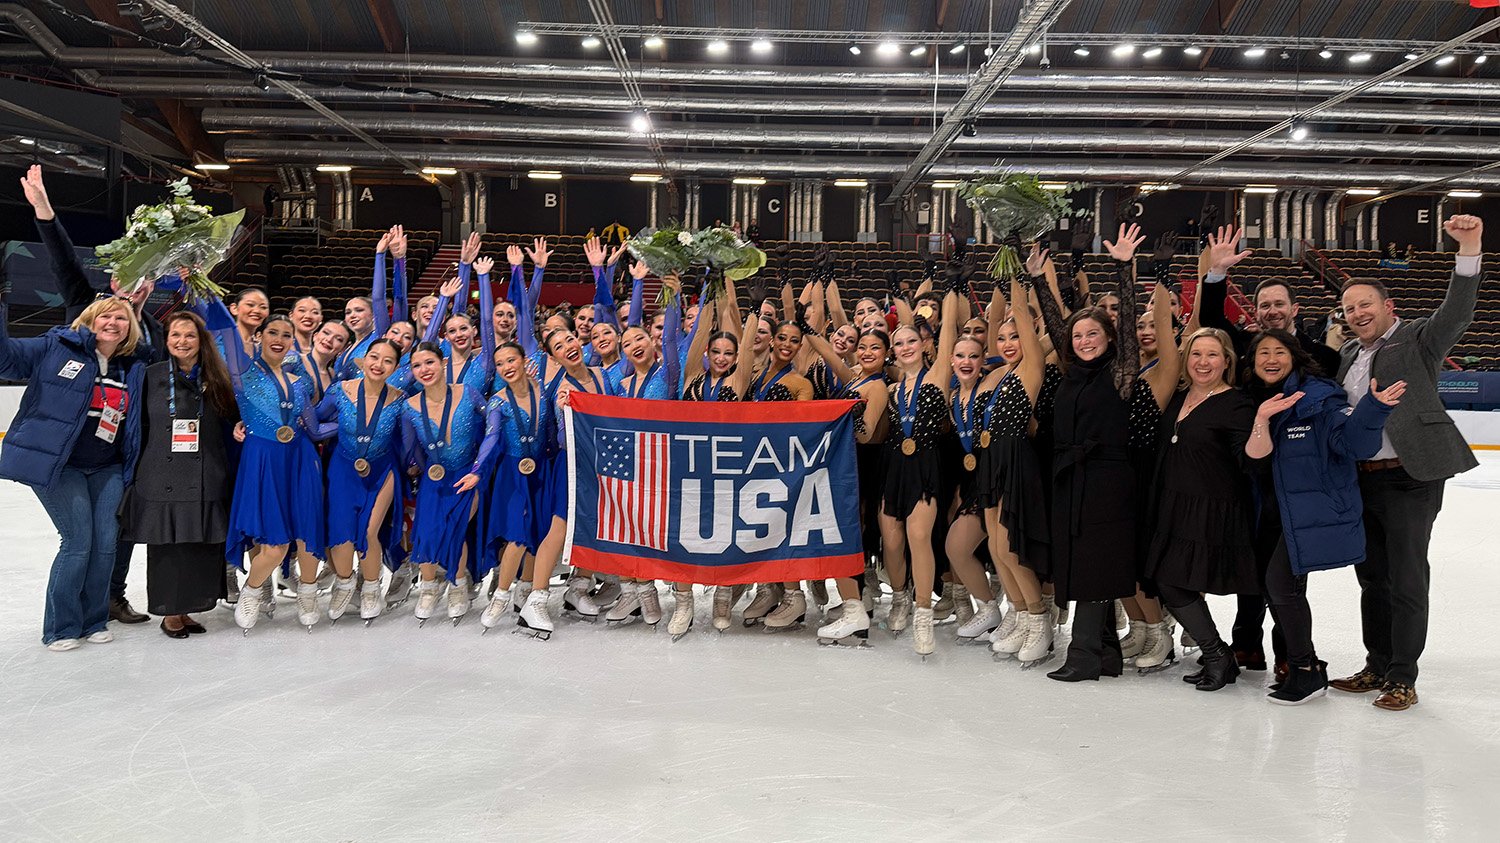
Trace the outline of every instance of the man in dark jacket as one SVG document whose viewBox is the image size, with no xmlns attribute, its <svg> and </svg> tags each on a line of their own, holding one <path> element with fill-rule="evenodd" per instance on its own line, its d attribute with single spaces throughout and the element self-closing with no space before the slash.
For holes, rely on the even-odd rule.
<svg viewBox="0 0 1500 843">
<path fill-rule="evenodd" d="M 1358 466 L 1368 555 L 1356 571 L 1361 588 L 1361 615 L 1367 662 L 1355 675 L 1329 683 L 1336 689 L 1356 693 L 1380 691 L 1374 705 L 1391 711 L 1405 710 L 1416 703 L 1417 662 L 1426 644 L 1430 574 L 1428 550 L 1433 524 L 1441 508 L 1445 479 L 1477 466 L 1477 460 L 1443 406 L 1437 390 L 1437 379 L 1445 357 L 1471 324 L 1481 278 L 1483 224 L 1477 216 L 1457 215 L 1444 223 L 1444 230 L 1458 245 L 1454 274 L 1443 300 L 1431 317 L 1400 319 L 1386 289 L 1377 281 L 1354 280 L 1345 285 L 1341 300 L 1353 339 L 1343 345 L 1338 379 L 1354 403 L 1375 387 L 1405 379 L 1409 388 L 1385 425 L 1381 450 Z"/>
<path fill-rule="evenodd" d="M 1233 226 L 1224 226 L 1208 237 L 1211 263 L 1196 303 L 1202 326 L 1222 329 L 1228 333 L 1242 362 L 1254 332 L 1232 324 L 1225 313 L 1228 269 L 1250 255 L 1251 251 L 1235 252 L 1240 234 Z M 1292 333 L 1328 377 L 1333 377 L 1340 364 L 1339 353 L 1302 329 L 1297 318 L 1300 310 L 1292 288 L 1282 280 L 1268 279 L 1257 286 L 1253 294 L 1257 329 L 1275 328 Z"/>
<path fill-rule="evenodd" d="M 66 322 L 71 323 L 100 293 L 113 292 L 124 296 L 130 301 L 140 321 L 144 339 L 149 348 L 145 356 L 148 364 L 165 358 L 164 330 L 161 323 L 143 308 L 154 287 L 154 281 L 144 282 L 128 293 L 120 293 L 118 279 L 111 278 L 108 290 L 96 289 L 90 284 L 88 276 L 66 231 L 57 220 L 42 180 L 40 166 L 32 165 L 22 183 L 24 192 L 35 213 L 38 232 L 49 253 L 53 273 L 63 300 Z M 117 548 L 110 590 L 110 619 L 125 623 L 143 623 L 149 617 L 133 609 L 125 595 L 133 545 L 122 541 Z"/>
</svg>

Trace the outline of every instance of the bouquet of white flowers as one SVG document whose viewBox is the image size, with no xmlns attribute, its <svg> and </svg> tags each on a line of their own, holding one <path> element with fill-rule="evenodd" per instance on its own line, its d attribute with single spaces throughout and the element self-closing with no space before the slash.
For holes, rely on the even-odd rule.
<svg viewBox="0 0 1500 843">
<path fill-rule="evenodd" d="M 690 232 L 676 226 L 643 230 L 626 244 L 635 257 L 646 262 L 648 268 L 656 275 L 681 274 L 694 265 L 705 267 L 709 271 L 701 292 L 702 299 L 713 300 L 722 292 L 724 279 L 741 280 L 757 273 L 766 263 L 766 254 L 730 228 L 721 226 Z M 657 303 L 664 305 L 667 293 L 663 287 L 663 300 Z"/>
<path fill-rule="evenodd" d="M 222 297 L 225 291 L 208 277 L 207 272 L 224 259 L 232 243 L 234 234 L 244 215 L 244 209 L 226 215 L 214 216 L 210 207 L 192 202 L 187 178 L 168 184 L 173 197 L 169 202 L 137 207 L 128 217 L 125 235 L 94 250 L 103 268 L 114 275 L 122 291 L 129 291 L 145 280 L 158 278 L 186 266 L 192 270 L 185 284 L 185 296 L 201 300 Z"/>
<path fill-rule="evenodd" d="M 1015 244 L 1029 242 L 1051 231 L 1060 218 L 1084 215 L 1085 209 L 1074 210 L 1067 194 L 1081 185 L 1068 184 L 1063 191 L 1045 190 L 1036 174 L 1010 173 L 1004 175 L 964 182 L 959 185 L 960 195 L 973 204 L 991 230 L 1004 239 L 989 270 L 992 278 L 998 283 L 1021 272 L 1025 266 Z"/>
</svg>

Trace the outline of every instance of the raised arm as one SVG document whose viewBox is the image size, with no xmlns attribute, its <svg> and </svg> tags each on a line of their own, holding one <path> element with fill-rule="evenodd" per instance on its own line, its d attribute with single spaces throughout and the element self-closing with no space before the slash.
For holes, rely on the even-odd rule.
<svg viewBox="0 0 1500 843">
<path fill-rule="evenodd" d="M 1198 295 L 1193 310 L 1193 316 L 1202 326 L 1218 328 L 1229 333 L 1236 348 L 1245 348 L 1244 329 L 1231 323 L 1225 311 L 1227 295 L 1227 280 L 1229 269 L 1252 254 L 1251 250 L 1236 251 L 1241 234 L 1233 225 L 1221 227 L 1208 237 L 1208 244 L 1200 257 L 1200 267 L 1207 265 L 1207 269 L 1200 279 Z"/>
<path fill-rule="evenodd" d="M 1024 356 L 1016 369 L 1030 400 L 1034 404 L 1041 388 L 1045 375 L 1046 355 L 1029 308 L 1023 304 L 1012 312 Z M 1019 276 L 1011 279 L 1011 295 L 1013 299 L 1025 302 L 1026 292 Z M 1047 254 L 1044 249 L 1040 254 L 1043 261 Z"/>
<path fill-rule="evenodd" d="M 935 382 L 943 391 L 945 398 L 949 393 L 952 357 L 957 341 L 961 294 L 951 288 L 942 302 L 942 320 L 936 357 L 931 367 L 929 382 Z"/>
<path fill-rule="evenodd" d="M 830 277 L 827 282 L 825 293 L 825 299 L 830 323 L 835 330 L 847 324 L 848 319 L 842 303 L 840 290 L 836 280 Z"/>
<path fill-rule="evenodd" d="M 490 283 L 490 275 L 494 261 L 488 257 L 481 257 L 475 262 L 474 266 L 478 274 L 478 280 L 480 309 L 479 330 L 481 339 L 482 363 L 487 374 L 493 375 L 495 368 L 495 357 L 496 339 L 492 314 L 494 308 L 493 293 Z"/>
<path fill-rule="evenodd" d="M 649 270 L 644 261 L 637 261 L 629 267 L 632 280 L 632 289 L 630 307 L 625 327 L 638 326 L 642 324 L 642 320 L 644 308 L 644 278 L 649 274 Z"/>
<path fill-rule="evenodd" d="M 782 307 L 781 314 L 781 320 L 794 320 L 796 312 L 796 297 L 790 282 L 786 282 L 781 285 L 780 298 Z"/>
<path fill-rule="evenodd" d="M 1177 386 L 1181 372 L 1181 355 L 1170 353 L 1171 345 L 1164 345 L 1168 353 L 1157 355 L 1158 363 L 1145 376 L 1159 407 L 1164 409 Z M 1153 290 L 1151 299 L 1152 317 L 1160 346 L 1163 338 L 1171 338 L 1173 329 L 1173 319 L 1169 294 L 1165 284 L 1158 283 Z M 1135 365 L 1135 372 L 1139 372 L 1139 354 L 1138 343 L 1132 342 Z M 1122 332 L 1122 339 L 1125 334 L 1134 339 L 1135 331 Z M 1124 316 L 1122 299 L 1122 325 Z M 1125 349 L 1122 345 L 1121 354 L 1125 354 Z"/>
<path fill-rule="evenodd" d="M 591 267 L 595 282 L 595 292 L 593 301 L 595 322 L 609 324 L 619 330 L 615 301 L 612 288 L 617 260 L 624 250 L 624 246 L 619 247 L 606 261 L 606 249 L 595 236 L 584 244 L 585 255 Z"/>
<path fill-rule="evenodd" d="M 1471 215 L 1457 215 L 1443 223 L 1444 232 L 1458 243 L 1455 269 L 1442 301 L 1419 332 L 1420 341 L 1429 358 L 1434 361 L 1446 356 L 1459 341 L 1472 323 L 1481 275 L 1483 223 L 1479 217 Z"/>
<path fill-rule="evenodd" d="M 1001 328 L 1008 314 L 1008 308 L 1001 284 L 997 282 L 993 284 L 991 299 L 985 311 L 985 315 L 987 330 L 988 346 L 985 350 L 986 357 L 998 354 Z M 1022 307 L 1025 307 L 1025 298 L 1019 300 Z"/>
<path fill-rule="evenodd" d="M 535 311 L 539 304 L 545 268 L 554 250 L 547 249 L 546 238 L 535 238 L 533 247 L 526 252 L 533 262 L 533 271 L 532 282 L 527 290 L 527 294 L 530 307 Z"/>
<path fill-rule="evenodd" d="M 469 300 L 469 281 L 471 277 L 471 266 L 478 257 L 482 244 L 479 232 L 473 232 L 460 244 L 460 255 L 458 271 L 458 276 L 463 282 L 460 294 L 454 298 L 455 303 L 454 313 L 461 313 Z"/>
<path fill-rule="evenodd" d="M 1043 262 L 1039 260 L 1034 271 L 1030 260 L 1027 268 L 1046 332 L 1053 348 L 1062 360 L 1071 340 L 1068 334 L 1065 312 L 1056 287 L 1044 273 Z"/>
<path fill-rule="evenodd" d="M 805 342 L 818 354 L 823 358 L 834 377 L 844 384 L 852 383 L 858 376 L 857 372 L 846 364 L 839 356 L 828 340 L 816 333 L 807 333 L 804 337 Z"/>
<path fill-rule="evenodd" d="M 738 303 L 738 294 L 733 280 L 725 277 L 721 299 L 721 322 L 724 331 L 732 333 L 739 328 L 742 323 L 741 314 Z"/>
<path fill-rule="evenodd" d="M 681 281 L 677 275 L 672 274 L 662 279 L 663 286 L 670 291 L 670 302 L 665 306 L 662 339 L 662 356 L 669 396 L 675 399 L 681 396 L 683 385 L 682 377 L 684 366 L 681 356 L 681 314 L 680 301 Z"/>
<path fill-rule="evenodd" d="M 392 305 L 390 321 L 403 321 L 411 318 L 408 302 L 408 281 L 406 271 L 406 259 L 407 242 L 403 227 L 396 226 L 402 232 L 399 244 L 392 244 L 391 249 L 394 260 L 394 266 L 392 274 Z M 385 330 L 381 330 L 380 335 L 384 335 Z"/>
<path fill-rule="evenodd" d="M 753 374 L 754 362 L 753 355 L 750 351 L 753 345 L 759 319 L 758 313 L 752 312 L 746 317 L 741 334 L 739 362 L 733 373 L 732 387 L 736 395 L 742 399 L 746 397 Z"/>
<path fill-rule="evenodd" d="M 697 329 L 706 322 L 712 327 L 716 315 L 716 302 L 709 301 L 700 304 L 700 311 L 692 333 L 683 364 L 682 376 L 684 385 L 690 382 L 704 372 L 703 359 L 714 333 L 713 327 L 706 330 Z"/>
<path fill-rule="evenodd" d="M 815 281 L 810 283 L 810 289 L 807 297 L 806 320 L 816 334 L 821 335 L 825 333 L 828 326 L 825 295 L 821 282 Z"/>
<path fill-rule="evenodd" d="M 389 327 L 390 319 L 388 312 L 386 250 L 391 248 L 392 242 L 396 237 L 399 226 L 393 226 L 380 240 L 376 247 L 370 298 L 371 304 L 374 336 L 383 336 Z"/>
</svg>

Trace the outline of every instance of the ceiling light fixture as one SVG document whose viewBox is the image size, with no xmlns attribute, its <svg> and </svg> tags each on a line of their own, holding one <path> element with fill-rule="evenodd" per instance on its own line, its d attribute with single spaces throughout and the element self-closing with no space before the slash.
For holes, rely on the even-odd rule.
<svg viewBox="0 0 1500 843">
<path fill-rule="evenodd" d="M 1476 56 L 1473 60 L 1473 64 L 1478 65 L 1483 64 L 1487 62 L 1488 56 L 1483 54 Z"/>
<path fill-rule="evenodd" d="M 707 48 L 707 52 L 714 55 L 721 55 L 729 52 L 729 46 L 728 42 L 721 40 L 715 40 L 708 43 Z"/>
<path fill-rule="evenodd" d="M 1410 52 L 1409 52 L 1404 55 L 1404 60 L 1409 61 L 1415 60 L 1419 58 L 1419 54 Z"/>
<path fill-rule="evenodd" d="M 1135 50 L 1134 44 L 1125 43 L 1116 46 L 1111 50 L 1111 54 L 1117 57 L 1124 57 L 1133 54 Z"/>
<path fill-rule="evenodd" d="M 1042 53 L 1042 45 L 1039 43 L 1032 43 L 1027 49 L 1028 53 L 1032 55 L 1036 55 Z"/>
<path fill-rule="evenodd" d="M 1351 54 L 1347 60 L 1352 64 L 1360 64 L 1368 62 L 1373 58 L 1373 54 L 1366 52 Z"/>
<path fill-rule="evenodd" d="M 643 47 L 650 49 L 658 49 L 664 46 L 665 42 L 664 39 L 659 36 L 650 36 L 643 41 Z"/>
<path fill-rule="evenodd" d="M 586 49 L 594 49 L 599 47 L 602 43 L 601 39 L 596 36 L 587 36 L 581 40 L 581 46 Z"/>
<path fill-rule="evenodd" d="M 230 169 L 230 165 L 225 163 L 200 163 L 194 165 L 195 169 L 206 172 L 213 171 L 226 171 Z"/>
<path fill-rule="evenodd" d="M 1247 186 L 1243 191 L 1248 194 L 1257 194 L 1270 195 L 1278 193 L 1279 188 L 1272 186 Z"/>
<path fill-rule="evenodd" d="M 1318 54 L 1319 57 L 1325 60 L 1333 58 L 1335 54 L 1330 50 L 1324 47 Z"/>
<path fill-rule="evenodd" d="M 326 173 L 347 173 L 351 171 L 352 167 L 348 165 L 321 164 L 316 166 L 316 171 Z"/>
<path fill-rule="evenodd" d="M 531 31 L 523 30 L 516 33 L 515 39 L 517 43 L 524 46 L 528 46 L 536 44 L 539 40 L 537 35 Z"/>
<path fill-rule="evenodd" d="M 1295 141 L 1304 141 L 1310 134 L 1310 129 L 1304 122 L 1297 120 L 1292 123 L 1289 129 L 1289 135 Z"/>
<path fill-rule="evenodd" d="M 1446 66 L 1456 61 L 1456 56 L 1450 54 L 1439 57 L 1433 62 L 1438 66 Z"/>
<path fill-rule="evenodd" d="M 1203 53 L 1203 49 L 1197 46 L 1188 46 L 1183 49 L 1184 54 L 1197 57 Z"/>
<path fill-rule="evenodd" d="M 760 39 L 751 42 L 750 48 L 752 52 L 763 54 L 770 53 L 773 49 L 773 44 L 768 40 Z"/>
<path fill-rule="evenodd" d="M 631 128 L 634 133 L 641 134 L 651 131 L 652 125 L 648 115 L 641 113 L 637 113 L 633 115 L 631 122 Z"/>
<path fill-rule="evenodd" d="M 1150 59 L 1156 58 L 1162 55 L 1163 49 L 1159 47 L 1152 47 L 1142 53 L 1143 58 Z"/>
<path fill-rule="evenodd" d="M 1082 57 L 1086 57 L 1090 55 L 1090 50 L 1085 47 L 1079 47 L 1074 49 L 1073 53 L 1078 56 Z"/>
<path fill-rule="evenodd" d="M 1451 190 L 1446 195 L 1451 198 L 1482 198 L 1483 193 L 1478 191 L 1464 190 Z"/>
<path fill-rule="evenodd" d="M 457 168 L 447 167 L 423 167 L 421 171 L 424 174 L 438 176 L 454 176 L 458 174 Z"/>
<path fill-rule="evenodd" d="M 972 138 L 978 136 L 977 123 L 973 118 L 962 120 L 961 127 L 961 134 L 965 137 Z"/>
<path fill-rule="evenodd" d="M 950 48 L 947 52 L 951 55 L 955 55 L 960 54 L 965 51 L 967 45 L 960 43 Z"/>
<path fill-rule="evenodd" d="M 653 183 L 660 182 L 663 177 L 659 174 L 643 173 L 641 174 L 633 174 L 629 177 L 631 182 L 646 183 Z"/>
<path fill-rule="evenodd" d="M 854 55 L 859 56 L 862 52 L 860 46 L 856 45 L 851 45 L 849 48 L 849 52 Z"/>
<path fill-rule="evenodd" d="M 994 47 L 986 47 L 983 54 L 987 57 L 993 56 L 994 52 Z"/>
<path fill-rule="evenodd" d="M 900 45 L 894 42 L 887 41 L 879 44 L 877 48 L 877 54 L 884 56 L 893 56 L 900 52 Z"/>
<path fill-rule="evenodd" d="M 766 179 L 762 177 L 736 177 L 732 179 L 733 184 L 740 185 L 758 186 L 766 184 Z"/>
<path fill-rule="evenodd" d="M 868 181 L 863 179 L 839 179 L 834 182 L 835 187 L 852 188 L 863 188 L 868 187 Z"/>
<path fill-rule="evenodd" d="M 920 57 L 925 55 L 928 47 L 920 45 L 914 48 L 908 53 L 912 57 Z"/>
<path fill-rule="evenodd" d="M 1348 195 L 1355 196 L 1375 196 L 1379 195 L 1384 191 L 1376 188 L 1352 188 L 1347 191 Z"/>
<path fill-rule="evenodd" d="M 561 180 L 563 176 L 562 172 L 554 171 L 533 170 L 528 172 L 528 178 L 539 180 Z"/>
<path fill-rule="evenodd" d="M 1265 48 L 1258 47 L 1255 47 L 1244 50 L 1243 55 L 1247 58 L 1256 59 L 1264 57 L 1267 51 Z"/>
<path fill-rule="evenodd" d="M 17 139 L 22 145 L 33 146 L 37 143 L 33 138 L 23 138 L 25 137 Z"/>
</svg>

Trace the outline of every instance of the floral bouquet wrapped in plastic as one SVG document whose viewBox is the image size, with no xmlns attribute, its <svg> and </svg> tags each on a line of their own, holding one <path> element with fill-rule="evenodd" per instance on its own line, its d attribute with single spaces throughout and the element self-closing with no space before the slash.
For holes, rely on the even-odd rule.
<svg viewBox="0 0 1500 843">
<path fill-rule="evenodd" d="M 161 204 L 139 206 L 129 216 L 124 236 L 94 249 L 102 267 L 114 275 L 122 291 L 129 291 L 145 280 L 176 274 L 179 267 L 191 267 L 191 272 L 185 280 L 184 295 L 191 299 L 206 300 L 223 296 L 225 291 L 208 277 L 207 272 L 225 258 L 245 210 L 215 217 L 210 208 L 192 201 L 190 188 L 185 177 L 168 185 L 174 198 Z"/>
<path fill-rule="evenodd" d="M 738 281 L 753 276 L 766 265 L 766 256 L 764 252 L 732 229 L 720 226 L 703 229 L 693 235 L 691 248 L 694 264 L 706 267 L 710 271 L 703 285 L 702 298 L 713 301 L 722 293 L 725 279 Z"/>
<path fill-rule="evenodd" d="M 973 204 L 991 230 L 1002 236 L 1002 245 L 988 271 L 997 283 L 1023 271 L 1024 263 L 1019 251 L 1022 244 L 1033 240 L 1051 231 L 1061 218 L 1082 215 L 1083 210 L 1074 210 L 1067 194 L 1080 186 L 1070 183 L 1063 191 L 1045 190 L 1036 174 L 1009 173 L 1002 175 L 964 182 L 959 185 L 959 194 Z"/>
<path fill-rule="evenodd" d="M 653 274 L 660 276 L 684 273 L 692 264 L 692 252 L 693 234 L 677 226 L 668 226 L 657 229 L 647 228 L 641 230 L 625 244 L 636 259 L 644 262 Z"/>
</svg>

